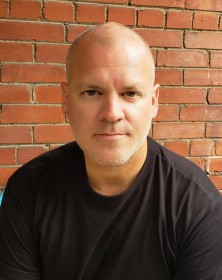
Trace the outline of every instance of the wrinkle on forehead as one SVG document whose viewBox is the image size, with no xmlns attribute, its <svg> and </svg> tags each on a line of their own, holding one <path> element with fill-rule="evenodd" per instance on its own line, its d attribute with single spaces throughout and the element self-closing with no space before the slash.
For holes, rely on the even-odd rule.
<svg viewBox="0 0 222 280">
<path fill-rule="evenodd" d="M 155 78 L 155 67 L 153 58 L 152 53 L 149 47 L 142 37 L 134 31 L 127 27 L 121 24 L 112 22 L 99 25 L 88 30 L 84 32 L 77 37 L 71 45 L 67 55 L 66 62 L 66 71 L 68 84 L 70 79 L 70 73 L 72 68 L 72 64 L 75 56 L 78 52 L 78 56 L 84 55 L 83 48 L 86 52 L 90 52 L 90 50 L 93 46 L 98 45 L 115 49 L 119 49 L 122 55 L 125 56 L 124 47 L 130 53 L 135 56 L 139 54 L 144 55 L 144 60 L 148 63 L 153 82 Z M 114 62 L 118 63 L 114 57 Z M 80 60 L 80 57 L 77 58 Z"/>
</svg>

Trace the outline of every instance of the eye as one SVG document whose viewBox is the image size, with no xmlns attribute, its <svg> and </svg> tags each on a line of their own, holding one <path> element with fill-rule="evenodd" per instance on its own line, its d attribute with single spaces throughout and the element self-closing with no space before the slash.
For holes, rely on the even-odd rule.
<svg viewBox="0 0 222 280">
<path fill-rule="evenodd" d="M 138 95 L 137 92 L 133 91 L 130 91 L 126 92 L 126 95 L 129 97 L 136 97 Z"/>
<path fill-rule="evenodd" d="M 131 98 L 139 97 L 137 96 L 139 95 L 138 92 L 134 91 L 127 91 L 123 93 L 120 95 L 125 96 Z"/>
<path fill-rule="evenodd" d="M 93 96 L 100 94 L 95 90 L 86 90 L 88 91 L 84 91 L 83 94 L 90 97 Z"/>
</svg>

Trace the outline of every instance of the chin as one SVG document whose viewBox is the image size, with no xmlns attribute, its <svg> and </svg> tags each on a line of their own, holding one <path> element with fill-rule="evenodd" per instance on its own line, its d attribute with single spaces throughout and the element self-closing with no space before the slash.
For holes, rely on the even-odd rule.
<svg viewBox="0 0 222 280">
<path fill-rule="evenodd" d="M 95 163 L 102 166 L 106 166 L 115 167 L 120 166 L 125 164 L 140 153 L 141 149 L 146 141 L 146 137 L 141 137 L 139 141 L 129 141 L 126 143 L 119 145 L 121 144 L 115 145 L 111 145 L 105 146 L 93 143 L 93 145 L 86 145 L 86 143 L 85 142 L 84 145 L 79 144 L 82 149 L 86 158 Z"/>
<path fill-rule="evenodd" d="M 128 160 L 121 158 L 117 158 L 119 159 L 108 159 L 110 160 L 105 159 L 101 160 L 102 159 L 98 160 L 95 160 L 96 163 L 101 166 L 108 167 L 116 167 L 121 166 L 127 163 L 129 159 Z"/>
<path fill-rule="evenodd" d="M 111 153 L 102 153 L 101 155 L 101 151 L 97 153 L 96 154 L 96 151 L 92 153 L 87 153 L 87 157 L 89 157 L 92 161 L 101 166 L 112 167 L 116 167 L 121 166 L 125 164 L 134 156 L 135 152 L 135 151 L 120 152 L 116 151 L 117 152 L 112 151 Z"/>
</svg>

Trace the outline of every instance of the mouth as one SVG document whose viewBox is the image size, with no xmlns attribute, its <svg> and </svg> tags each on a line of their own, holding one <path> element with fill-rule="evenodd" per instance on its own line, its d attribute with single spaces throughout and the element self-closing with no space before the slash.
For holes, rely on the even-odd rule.
<svg viewBox="0 0 222 280">
<path fill-rule="evenodd" d="M 96 137 L 110 139 L 116 139 L 127 135 L 124 133 L 98 133 L 100 134 L 95 134 Z"/>
<path fill-rule="evenodd" d="M 99 133 L 94 135 L 103 136 L 108 136 L 106 137 L 110 136 L 112 137 L 113 136 L 117 136 L 126 135 L 123 133 Z"/>
</svg>

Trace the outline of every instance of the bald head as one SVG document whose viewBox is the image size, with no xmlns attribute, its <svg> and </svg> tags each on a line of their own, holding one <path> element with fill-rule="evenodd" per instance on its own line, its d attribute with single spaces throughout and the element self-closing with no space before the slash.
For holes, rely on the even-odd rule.
<svg viewBox="0 0 222 280">
<path fill-rule="evenodd" d="M 71 70 L 73 63 L 73 58 L 77 52 L 83 48 L 87 51 L 87 49 L 90 49 L 94 44 L 112 48 L 122 45 L 127 45 L 128 49 L 130 47 L 132 52 L 139 52 L 144 53 L 145 57 L 150 68 L 151 79 L 152 79 L 154 83 L 155 75 L 155 67 L 151 51 L 149 47 L 142 37 L 134 31 L 127 27 L 123 25 L 118 23 L 111 22 L 109 23 L 101 24 L 87 30 L 74 40 L 69 49 L 66 60 L 66 69 L 67 81 L 69 84 Z"/>
</svg>

